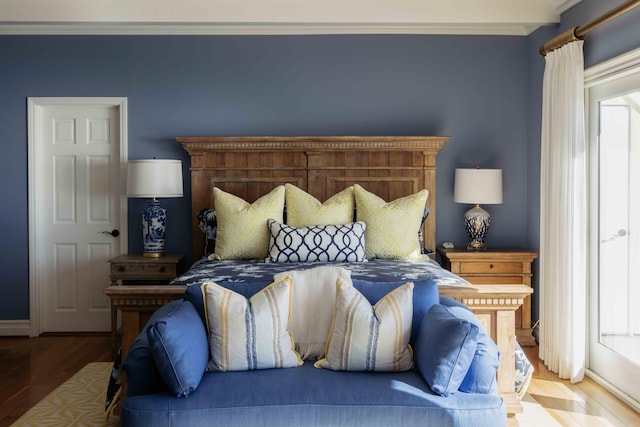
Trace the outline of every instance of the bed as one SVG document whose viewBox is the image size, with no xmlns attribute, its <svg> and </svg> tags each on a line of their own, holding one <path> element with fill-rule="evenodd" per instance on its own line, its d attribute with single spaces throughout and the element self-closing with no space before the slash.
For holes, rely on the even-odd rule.
<svg viewBox="0 0 640 427">
<path fill-rule="evenodd" d="M 438 282 L 440 294 L 455 299 L 472 309 L 501 352 L 498 380 L 498 389 L 505 402 L 509 425 L 517 425 L 515 414 L 522 410 L 514 389 L 514 350 L 515 342 L 514 313 L 532 291 L 529 287 L 521 285 L 491 285 L 473 286 L 440 268 L 429 258 L 436 243 L 436 156 L 449 138 L 436 136 L 351 137 L 267 137 L 177 137 L 191 158 L 192 221 L 192 254 L 195 259 L 207 255 L 208 237 L 201 228 L 202 211 L 214 207 L 214 190 L 232 194 L 251 204 L 280 186 L 293 185 L 322 202 L 350 186 L 359 186 L 387 201 L 397 200 L 427 189 L 426 213 L 419 238 L 421 255 L 409 266 L 398 260 L 376 260 L 349 266 L 355 277 L 372 280 L 395 279 L 403 280 L 431 274 Z M 139 329 L 145 317 L 140 314 L 179 296 L 186 286 L 197 284 L 202 277 L 250 282 L 262 276 L 270 276 L 284 269 L 305 268 L 303 264 L 266 263 L 258 261 L 209 261 L 204 258 L 169 287 L 132 287 L 127 291 L 109 288 L 106 292 L 123 314 L 123 331 Z"/>
<path fill-rule="evenodd" d="M 192 206 L 192 234 L 193 254 L 203 254 L 206 239 L 196 219 L 198 213 L 213 206 L 213 188 L 218 187 L 251 203 L 278 185 L 293 184 L 322 201 L 351 185 L 358 184 L 387 201 L 398 199 L 425 189 L 428 191 L 427 206 L 429 214 L 423 224 L 422 248 L 428 253 L 436 247 L 437 191 L 436 181 L 437 155 L 449 138 L 445 136 L 298 136 L 276 137 L 267 136 L 233 137 L 180 137 L 176 138 L 191 157 Z M 507 307 L 522 304 L 522 298 L 531 291 L 522 287 L 516 287 L 523 294 L 505 298 L 506 287 L 459 288 L 454 283 L 441 285 L 441 293 L 455 298 L 473 309 L 501 348 L 502 358 L 501 365 L 513 366 L 514 354 L 512 350 L 515 339 L 513 331 L 513 312 Z M 504 398 L 513 403 L 513 411 L 519 411 L 519 403 L 513 396 L 514 369 L 501 369 L 499 376 Z M 497 292 L 496 299 L 486 293 Z"/>
</svg>

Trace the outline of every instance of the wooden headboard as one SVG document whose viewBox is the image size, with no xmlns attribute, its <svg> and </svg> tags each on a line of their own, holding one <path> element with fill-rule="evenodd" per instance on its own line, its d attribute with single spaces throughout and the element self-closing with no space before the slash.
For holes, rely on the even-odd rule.
<svg viewBox="0 0 640 427">
<path fill-rule="evenodd" d="M 435 248 L 436 214 L 436 156 L 449 137 L 437 136 L 354 136 L 288 137 L 258 136 L 246 137 L 176 137 L 191 158 L 192 214 L 192 254 L 195 260 L 203 253 L 204 237 L 198 226 L 196 215 L 202 208 L 213 207 L 213 186 L 252 202 L 277 186 L 290 182 L 322 201 L 349 186 L 358 183 L 369 191 L 388 201 L 414 193 L 422 189 L 429 190 L 427 207 L 431 210 L 424 229 L 424 247 Z"/>
</svg>

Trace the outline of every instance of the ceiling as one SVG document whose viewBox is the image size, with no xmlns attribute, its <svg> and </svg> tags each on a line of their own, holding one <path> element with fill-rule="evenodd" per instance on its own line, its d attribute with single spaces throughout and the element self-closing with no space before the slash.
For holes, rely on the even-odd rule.
<svg viewBox="0 0 640 427">
<path fill-rule="evenodd" d="M 527 35 L 539 27 L 559 23 L 560 14 L 582 0 L 1 0 L 0 5 L 0 34 L 409 34 L 462 34 Z"/>
</svg>

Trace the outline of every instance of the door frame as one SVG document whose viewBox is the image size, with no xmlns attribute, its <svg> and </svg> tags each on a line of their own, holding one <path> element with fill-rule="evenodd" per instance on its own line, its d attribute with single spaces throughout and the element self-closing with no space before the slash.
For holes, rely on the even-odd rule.
<svg viewBox="0 0 640 427">
<path fill-rule="evenodd" d="M 39 336 L 43 329 L 44 307 L 43 301 L 44 283 L 39 267 L 41 256 L 41 238 L 38 224 L 42 224 L 43 217 L 49 214 L 43 211 L 38 195 L 43 177 L 40 172 L 42 159 L 41 148 L 43 141 L 41 136 L 42 120 L 42 112 L 44 108 L 55 106 L 83 106 L 117 108 L 119 116 L 120 172 L 120 248 L 121 253 L 127 253 L 128 243 L 127 203 L 126 192 L 126 175 L 128 155 L 128 146 L 127 97 L 27 97 L 28 139 L 28 196 L 29 218 L 29 309 L 30 313 L 29 326 L 29 337 Z"/>
<path fill-rule="evenodd" d="M 590 100 L 590 89 L 597 85 L 602 84 L 637 73 L 640 63 L 640 48 L 638 48 L 586 69 L 584 75 L 585 99 L 585 116 L 587 120 L 587 134 L 589 149 L 589 191 L 594 187 L 598 171 L 597 158 L 598 145 L 592 143 L 594 135 L 591 121 Z M 588 315 L 587 324 L 588 335 L 586 353 L 586 367 L 585 374 L 621 399 L 636 410 L 640 412 L 640 404 L 620 389 L 590 369 L 590 360 L 591 346 L 594 334 L 598 327 L 598 314 L 595 309 L 598 299 L 598 286 L 596 278 L 598 277 L 598 254 L 594 244 L 591 240 L 598 235 L 597 219 L 590 215 L 589 224 L 589 257 L 591 266 L 588 275 L 587 311 Z M 589 193 L 589 212 L 594 212 L 597 208 L 598 201 Z"/>
</svg>

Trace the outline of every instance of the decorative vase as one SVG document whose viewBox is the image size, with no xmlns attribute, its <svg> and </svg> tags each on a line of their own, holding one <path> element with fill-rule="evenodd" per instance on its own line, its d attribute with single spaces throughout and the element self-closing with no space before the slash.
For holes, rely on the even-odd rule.
<svg viewBox="0 0 640 427">
<path fill-rule="evenodd" d="M 160 257 L 164 255 L 166 224 L 166 209 L 162 208 L 157 200 L 153 199 L 142 213 L 143 237 L 143 247 L 144 245 L 143 255 L 147 257 Z"/>
<path fill-rule="evenodd" d="M 488 212 L 477 204 L 465 213 L 464 220 L 467 234 L 470 240 L 467 246 L 467 250 L 485 250 L 486 248 L 484 242 L 491 223 L 491 218 Z"/>
</svg>

